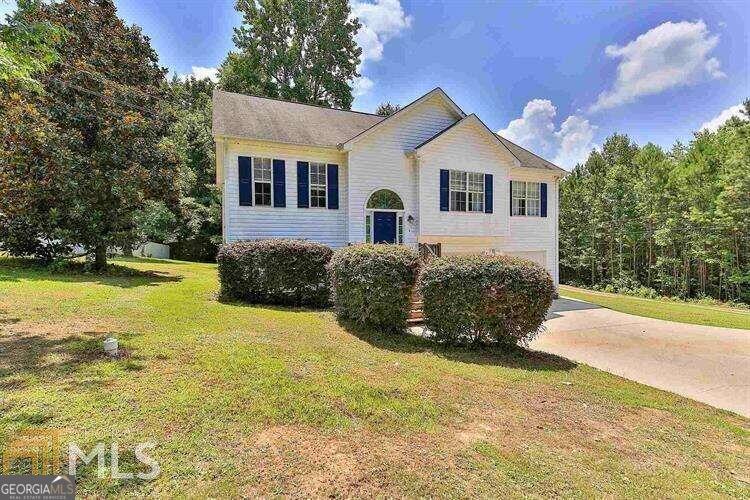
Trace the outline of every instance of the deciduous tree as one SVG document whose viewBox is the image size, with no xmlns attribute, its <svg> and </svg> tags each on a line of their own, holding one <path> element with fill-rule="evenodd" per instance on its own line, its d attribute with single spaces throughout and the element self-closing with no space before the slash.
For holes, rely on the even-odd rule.
<svg viewBox="0 0 750 500">
<path fill-rule="evenodd" d="M 6 226 L 26 231 L 37 248 L 28 248 L 27 253 L 50 256 L 58 249 L 78 245 L 95 255 L 95 267 L 104 268 L 108 248 L 128 245 L 136 236 L 135 215 L 149 199 L 158 199 L 168 204 L 177 203 L 175 166 L 177 159 L 164 139 L 171 121 L 164 107 L 166 93 L 165 70 L 159 66 L 156 54 L 139 27 L 126 25 L 118 16 L 112 0 L 68 0 L 60 3 L 43 3 L 33 11 L 23 12 L 19 23 L 47 23 L 64 28 L 70 34 L 65 44 L 59 46 L 60 59 L 37 77 L 45 92 L 38 95 L 23 94 L 9 86 L 3 87 L 2 114 L 14 121 L 3 130 L 3 144 L 10 144 L 9 161 L 1 163 L 2 175 L 13 180 L 9 196 L 0 196 L 0 213 Z M 33 110 L 41 122 L 37 127 L 21 116 L 23 107 Z M 50 151 L 33 154 L 41 140 L 48 140 L 55 147 Z M 25 182 L 17 176 L 35 172 L 37 182 Z M 18 200 L 25 200 L 29 210 L 21 211 L 14 208 Z M 5 234 L 2 246 L 13 251 L 7 242 L 19 239 Z M 45 214 L 41 217 L 29 217 L 24 214 Z"/>
<path fill-rule="evenodd" d="M 238 50 L 230 53 L 220 68 L 220 86 L 226 90 L 259 95 L 305 103 L 349 109 L 353 100 L 351 82 L 358 75 L 361 51 L 353 39 L 361 25 L 357 19 L 351 17 L 351 10 L 347 0 L 238 0 L 235 8 L 244 16 L 241 26 L 235 29 L 234 42 Z"/>
</svg>

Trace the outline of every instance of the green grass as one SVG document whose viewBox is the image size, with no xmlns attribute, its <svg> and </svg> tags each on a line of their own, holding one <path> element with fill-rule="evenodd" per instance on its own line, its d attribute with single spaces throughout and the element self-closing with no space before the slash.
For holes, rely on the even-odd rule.
<svg viewBox="0 0 750 500">
<path fill-rule="evenodd" d="M 564 297 L 586 301 L 614 310 L 635 315 L 659 319 L 692 324 L 744 329 L 750 329 L 750 312 L 735 308 L 665 300 L 657 300 L 588 290 L 564 285 L 560 285 L 560 295 Z"/>
<path fill-rule="evenodd" d="M 98 479 L 92 466 L 84 467 L 78 478 L 79 493 L 88 496 L 142 495 L 237 496 L 512 496 L 705 497 L 750 495 L 750 425 L 747 419 L 558 358 L 537 353 L 504 354 L 438 346 L 420 338 L 351 331 L 339 326 L 330 312 L 222 303 L 218 301 L 215 265 L 132 259 L 119 264 L 144 272 L 131 276 L 57 274 L 17 265 L 17 261 L 0 261 L 0 452 L 23 429 L 56 429 L 87 451 L 98 441 L 120 444 L 120 471 L 141 471 L 131 449 L 136 443 L 151 441 L 162 472 L 154 481 Z M 101 340 L 115 334 L 128 355 L 112 362 L 100 354 Z"/>
</svg>

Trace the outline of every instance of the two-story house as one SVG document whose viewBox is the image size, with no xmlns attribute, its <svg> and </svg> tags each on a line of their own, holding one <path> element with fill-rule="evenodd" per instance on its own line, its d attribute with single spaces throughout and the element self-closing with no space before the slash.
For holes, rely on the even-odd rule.
<svg viewBox="0 0 750 500">
<path fill-rule="evenodd" d="M 425 247 L 439 254 L 492 252 L 522 256 L 544 265 L 558 283 L 558 184 L 566 171 L 494 133 L 475 114 L 466 114 L 438 87 L 388 117 L 314 106 L 215 90 L 213 98 L 213 133 L 216 143 L 217 181 L 223 190 L 223 237 L 225 241 L 279 237 L 312 239 L 335 247 L 361 242 L 390 243 Z"/>
</svg>

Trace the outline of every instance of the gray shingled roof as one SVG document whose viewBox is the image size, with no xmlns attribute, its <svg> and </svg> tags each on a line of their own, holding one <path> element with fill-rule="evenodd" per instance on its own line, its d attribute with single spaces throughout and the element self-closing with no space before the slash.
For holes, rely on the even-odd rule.
<svg viewBox="0 0 750 500">
<path fill-rule="evenodd" d="M 567 173 L 565 170 L 537 155 L 512 142 L 497 134 L 495 134 L 520 162 L 522 167 L 535 168 L 559 171 Z"/>
<path fill-rule="evenodd" d="M 267 98 L 227 92 L 215 88 L 213 96 L 213 135 L 264 140 L 293 144 L 330 147 L 337 147 L 385 119 L 380 116 L 366 113 L 334 109 Z M 563 169 L 506 139 L 495 134 L 524 167 L 566 172 Z M 451 128 L 453 124 L 426 141 L 428 142 Z"/>
<path fill-rule="evenodd" d="M 380 116 L 358 112 L 333 109 L 223 91 L 216 89 L 213 95 L 213 134 L 228 137 L 258 139 L 286 143 L 331 147 L 335 147 L 384 119 Z"/>
</svg>

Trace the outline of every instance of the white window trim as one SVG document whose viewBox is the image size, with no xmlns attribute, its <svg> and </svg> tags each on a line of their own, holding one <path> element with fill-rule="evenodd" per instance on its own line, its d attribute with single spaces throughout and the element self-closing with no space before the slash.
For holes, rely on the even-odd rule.
<svg viewBox="0 0 750 500">
<path fill-rule="evenodd" d="M 318 209 L 323 210 L 328 209 L 329 204 L 328 195 L 328 188 L 327 165 L 325 162 L 313 161 L 308 161 L 308 208 L 313 209 Z M 323 169 L 325 176 L 324 192 L 325 198 L 325 207 L 312 207 L 312 190 L 313 184 L 311 181 L 311 172 L 313 163 L 319 165 L 323 165 Z"/>
<path fill-rule="evenodd" d="M 515 188 L 516 183 L 524 183 L 524 195 L 523 199 L 526 200 L 525 207 L 525 211 L 524 215 L 512 213 L 513 207 L 511 207 L 511 217 L 521 217 L 537 219 L 542 217 L 542 213 L 541 206 L 542 202 L 541 197 L 541 186 L 543 181 L 539 181 L 515 180 L 511 179 Z M 538 211 L 538 215 L 528 215 L 528 184 L 533 183 L 537 184 L 538 191 L 537 189 L 538 196 L 537 201 L 539 202 Z M 512 189 L 510 194 L 512 202 L 516 199 L 521 199 L 514 196 L 513 190 Z"/>
<path fill-rule="evenodd" d="M 271 157 L 257 156 L 251 156 L 251 170 L 252 174 L 251 181 L 251 192 L 252 206 L 260 208 L 274 208 L 274 184 L 273 163 L 275 159 Z M 256 182 L 255 177 L 255 158 L 264 159 L 269 158 L 271 163 L 270 170 L 271 177 L 270 184 L 270 190 L 271 198 L 270 205 L 257 205 L 255 195 L 256 194 L 255 185 Z"/>
<path fill-rule="evenodd" d="M 457 170 L 455 169 L 449 169 L 449 179 L 448 183 L 449 199 L 448 198 L 449 212 L 461 214 L 477 214 L 486 213 L 486 174 L 481 172 Z M 478 191 L 471 191 L 469 188 L 470 183 L 469 178 L 469 174 L 476 174 L 482 176 L 482 189 L 481 193 L 483 202 L 482 205 L 482 210 L 470 210 L 469 194 L 472 193 L 478 194 Z M 451 207 L 451 199 L 452 201 L 451 192 L 464 192 L 466 195 L 465 205 L 466 203 L 466 210 L 456 210 Z M 466 190 L 456 190 L 451 187 L 451 172 L 466 174 Z"/>
</svg>

